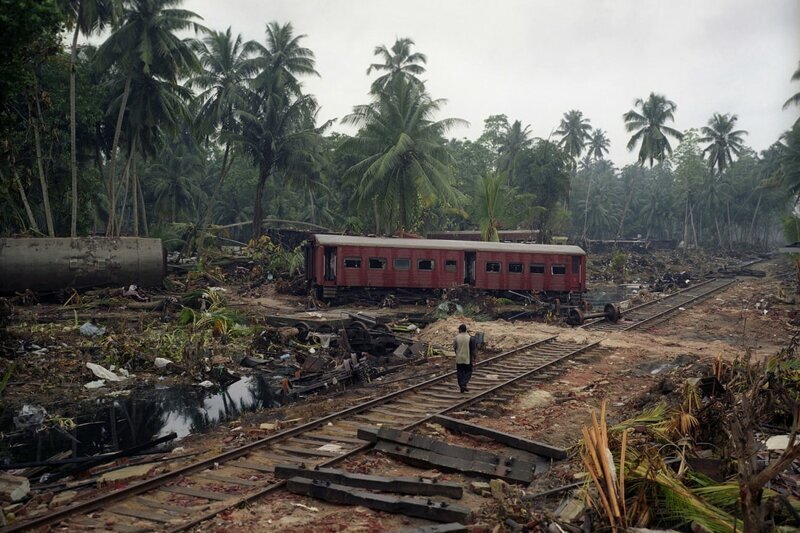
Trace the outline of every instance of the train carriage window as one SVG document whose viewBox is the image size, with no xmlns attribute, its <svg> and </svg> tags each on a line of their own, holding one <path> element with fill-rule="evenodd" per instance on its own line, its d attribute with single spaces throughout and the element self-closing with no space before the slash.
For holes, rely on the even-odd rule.
<svg viewBox="0 0 800 533">
<path fill-rule="evenodd" d="M 530 267 L 530 273 L 533 274 L 544 274 L 545 270 L 545 268 L 544 264 L 531 264 Z"/>
<path fill-rule="evenodd" d="M 456 272 L 457 268 L 457 261 L 455 260 L 445 260 L 444 269 L 445 271 L 450 272 Z"/>
<path fill-rule="evenodd" d="M 410 270 L 410 259 L 406 258 L 395 258 L 393 261 L 393 266 L 394 270 Z"/>
<path fill-rule="evenodd" d="M 423 271 L 434 271 L 435 261 L 431 259 L 418 259 L 418 270 Z"/>
<path fill-rule="evenodd" d="M 565 275 L 566 271 L 566 266 L 562 264 L 555 264 L 551 266 L 552 270 L 552 274 L 555 275 Z"/>
<path fill-rule="evenodd" d="M 501 272 L 501 263 L 499 262 L 486 262 L 486 266 L 485 268 L 486 272 L 497 273 Z"/>
<path fill-rule="evenodd" d="M 523 271 L 523 264 L 521 263 L 509 263 L 508 266 L 508 272 L 511 273 L 522 273 Z"/>
<path fill-rule="evenodd" d="M 347 268 L 361 268 L 361 262 L 362 262 L 361 258 L 354 258 L 350 257 L 352 258 L 344 258 L 344 267 Z"/>
<path fill-rule="evenodd" d="M 387 262 L 387 258 L 369 258 L 369 269 L 375 269 L 382 270 L 386 269 Z"/>
<path fill-rule="evenodd" d="M 573 256 L 572 259 L 572 273 L 577 275 L 580 271 L 581 259 L 579 256 Z"/>
</svg>

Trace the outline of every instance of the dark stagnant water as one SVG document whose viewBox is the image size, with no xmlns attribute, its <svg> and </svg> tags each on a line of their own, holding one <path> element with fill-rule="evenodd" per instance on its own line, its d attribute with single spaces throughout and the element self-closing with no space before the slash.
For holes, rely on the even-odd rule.
<svg viewBox="0 0 800 533">
<path fill-rule="evenodd" d="M 78 426 L 72 429 L 54 428 L 36 431 L 32 430 L 20 431 L 14 427 L 13 417 L 15 413 L 7 410 L 0 415 L 0 431 L 3 435 L 0 445 L 0 462 L 15 463 L 45 460 L 60 452 L 71 451 L 74 457 L 117 451 L 148 442 L 174 432 L 181 438 L 193 433 L 204 432 L 220 423 L 259 409 L 279 407 L 289 401 L 274 381 L 260 375 L 253 375 L 239 380 L 222 389 L 205 389 L 195 386 L 176 386 L 137 390 L 124 397 L 102 399 L 79 404 L 73 413 L 68 413 Z"/>
</svg>

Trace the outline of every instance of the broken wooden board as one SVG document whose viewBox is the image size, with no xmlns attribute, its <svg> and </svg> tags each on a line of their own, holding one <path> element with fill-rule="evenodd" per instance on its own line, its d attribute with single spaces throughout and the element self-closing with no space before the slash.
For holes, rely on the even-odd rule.
<svg viewBox="0 0 800 533">
<path fill-rule="evenodd" d="M 458 523 L 449 523 L 447 524 L 441 524 L 411 528 L 405 528 L 400 530 L 396 530 L 390 533 L 466 533 L 470 530 L 465 525 Z"/>
<path fill-rule="evenodd" d="M 407 446 L 381 440 L 375 445 L 375 450 L 400 459 L 414 466 L 420 466 L 424 468 L 434 467 L 441 470 L 452 471 L 492 478 L 498 478 L 511 483 L 521 483 L 528 484 L 532 481 L 534 473 L 532 469 L 519 468 L 519 464 L 515 468 L 478 461 L 472 461 L 437 453 L 433 451 Z"/>
<path fill-rule="evenodd" d="M 306 469 L 291 465 L 276 465 L 275 470 L 276 477 L 283 478 L 302 477 L 322 481 L 326 481 L 349 487 L 422 496 L 442 496 L 459 499 L 463 496 L 463 488 L 459 484 L 421 478 L 399 477 L 390 477 L 350 473 L 339 469 L 326 468 L 312 469 Z"/>
<path fill-rule="evenodd" d="M 458 504 L 451 504 L 444 502 L 437 502 L 427 499 L 379 494 L 327 482 L 323 482 L 301 477 L 292 477 L 287 482 L 287 489 L 291 492 L 335 503 L 364 506 L 371 509 L 398 514 L 440 522 L 463 522 L 468 521 L 470 513 L 469 508 Z"/>
<path fill-rule="evenodd" d="M 386 427 L 381 427 L 376 430 L 365 428 L 359 428 L 357 437 L 373 442 L 378 442 L 377 449 L 398 457 L 421 461 L 438 466 L 481 475 L 500 478 L 511 482 L 530 483 L 535 472 L 548 466 L 507 454 L 499 454 L 488 451 L 453 445 L 426 436 Z M 402 450 L 405 446 L 417 452 Z M 391 446 L 379 446 L 382 442 Z"/>
<path fill-rule="evenodd" d="M 435 415 L 432 421 L 452 430 L 473 435 L 485 436 L 510 447 L 536 454 L 545 457 L 558 460 L 562 460 L 567 458 L 568 454 L 566 450 L 517 436 L 474 424 L 458 419 L 442 415 Z"/>
</svg>

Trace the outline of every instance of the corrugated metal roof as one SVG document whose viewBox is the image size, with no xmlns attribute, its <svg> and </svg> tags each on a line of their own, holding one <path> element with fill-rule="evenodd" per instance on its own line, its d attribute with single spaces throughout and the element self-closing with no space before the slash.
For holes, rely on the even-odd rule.
<svg viewBox="0 0 800 533">
<path fill-rule="evenodd" d="M 585 255 L 585 251 L 581 247 L 570 245 L 549 245 L 514 243 L 503 243 L 472 241 L 396 238 L 382 238 L 321 234 L 315 234 L 314 238 L 321 246 L 352 246 L 406 248 L 445 250 L 483 251 L 492 252 L 527 253 L 574 255 Z"/>
</svg>

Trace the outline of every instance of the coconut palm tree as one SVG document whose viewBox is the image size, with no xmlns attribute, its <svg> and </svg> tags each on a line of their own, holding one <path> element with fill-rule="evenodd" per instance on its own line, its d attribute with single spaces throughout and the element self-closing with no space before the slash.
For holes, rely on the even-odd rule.
<svg viewBox="0 0 800 533">
<path fill-rule="evenodd" d="M 749 132 L 742 130 L 733 130 L 738 119 L 737 115 L 714 113 L 707 125 L 700 129 L 703 136 L 698 141 L 710 143 L 703 151 L 704 156 L 708 152 L 708 162 L 712 172 L 715 167 L 720 174 L 727 168 L 732 161 L 732 155 L 739 156 L 744 147 L 742 137 Z"/>
<path fill-rule="evenodd" d="M 584 117 L 581 111 L 577 110 L 570 110 L 564 114 L 559 127 L 555 133 L 561 136 L 561 145 L 572 158 L 575 161 L 579 158 L 585 147 L 587 142 L 591 140 L 591 133 L 592 128 L 588 119 Z"/>
<path fill-rule="evenodd" d="M 622 115 L 625 121 L 626 131 L 634 133 L 627 145 L 628 151 L 633 151 L 637 144 L 640 144 L 638 159 L 640 166 L 649 161 L 651 168 L 655 161 L 661 162 L 673 152 L 669 141 L 668 136 L 680 140 L 684 137 L 681 132 L 665 125 L 669 121 L 674 121 L 674 115 L 677 105 L 662 95 L 651 93 L 647 100 L 635 99 L 634 106 L 639 110 L 633 109 Z"/>
<path fill-rule="evenodd" d="M 384 45 L 375 46 L 374 55 L 383 59 L 383 63 L 372 63 L 367 70 L 368 76 L 372 71 L 387 72 L 374 81 L 371 88 L 372 92 L 377 92 L 385 88 L 395 76 L 402 75 L 415 82 L 420 80 L 416 77 L 427 71 L 423 65 L 427 63 L 427 55 L 417 52 L 411 54 L 411 48 L 415 43 L 411 38 L 397 38 L 390 50 Z"/>
<path fill-rule="evenodd" d="M 518 180 L 517 169 L 521 154 L 527 149 L 531 147 L 533 141 L 530 137 L 530 126 L 526 125 L 523 129 L 520 121 L 516 120 L 506 132 L 502 139 L 498 150 L 499 156 L 497 166 L 499 172 L 507 175 L 509 180 L 512 184 L 516 184 Z"/>
<path fill-rule="evenodd" d="M 792 105 L 800 105 L 800 91 L 789 98 L 783 105 L 783 109 L 786 109 Z M 793 74 L 791 78 L 792 81 L 800 81 L 800 62 L 798 68 Z M 800 122 L 800 118 L 796 122 L 796 123 Z"/>
<path fill-rule="evenodd" d="M 372 205 L 374 209 L 376 232 L 380 233 L 382 227 L 388 230 L 410 229 L 422 203 L 432 204 L 438 201 L 444 204 L 455 204 L 458 197 L 452 185 L 451 157 L 445 146 L 443 135 L 452 127 L 465 121 L 451 118 L 434 121 L 434 115 L 440 111 L 446 101 L 431 99 L 421 84 L 410 81 L 404 76 L 395 76 L 384 90 L 374 95 L 372 104 L 356 106 L 353 113 L 343 118 L 343 123 L 360 127 L 358 134 L 346 140 L 343 147 L 359 154 L 360 160 L 346 171 L 345 178 L 354 177 L 357 183 L 354 198 L 361 206 Z"/>
<path fill-rule="evenodd" d="M 197 21 L 201 17 L 190 11 L 177 8 L 183 0 L 130 0 L 124 5 L 119 24 L 98 49 L 95 57 L 96 67 L 103 72 L 114 67 L 124 80 L 121 90 L 112 107 L 118 112 L 110 156 L 109 175 L 111 196 L 110 205 L 109 233 L 115 229 L 115 190 L 117 151 L 133 83 L 136 78 L 140 90 L 139 95 L 146 99 L 151 97 L 146 93 L 147 85 L 153 86 L 163 82 L 171 86 L 166 92 L 173 94 L 180 92 L 177 87 L 178 79 L 200 70 L 201 65 L 194 53 L 190 42 L 177 36 L 177 32 L 191 30 L 197 31 L 206 30 Z M 145 103 L 139 106 L 142 114 L 147 115 Z M 144 123 L 152 123 L 147 117 Z M 165 100 L 157 97 L 153 100 Z"/>
<path fill-rule="evenodd" d="M 607 137 L 605 131 L 601 129 L 595 129 L 592 133 L 591 137 L 589 140 L 588 151 L 587 155 L 595 160 L 601 160 L 609 151 L 610 141 Z"/>
<path fill-rule="evenodd" d="M 255 47 L 256 57 L 246 67 L 255 68 L 258 73 L 254 81 L 254 85 L 261 93 L 288 91 L 295 96 L 302 94 L 299 76 L 320 76 L 315 69 L 315 57 L 313 51 L 300 45 L 300 41 L 308 36 L 304 34 L 295 35 L 293 26 L 290 22 L 283 25 L 273 21 L 267 24 L 266 31 L 266 46 L 256 43 Z"/>
<path fill-rule="evenodd" d="M 260 47 L 253 41 L 244 42 L 240 34 L 234 38 L 230 27 L 224 32 L 213 32 L 194 45 L 204 71 L 187 81 L 190 86 L 201 90 L 198 99 L 201 103 L 196 119 L 197 129 L 205 135 L 217 134 L 221 131 L 234 132 L 238 126 L 234 109 L 245 107 L 247 98 L 246 86 L 256 71 L 257 66 L 251 59 Z M 186 242 L 185 251 L 189 251 L 193 245 L 195 236 L 202 233 L 210 218 L 217 198 L 235 157 L 231 153 L 231 143 L 229 139 L 225 144 L 221 167 L 216 184 L 204 210 L 194 230 Z"/>
<path fill-rule="evenodd" d="M 506 187 L 507 178 L 505 174 L 482 176 L 476 181 L 472 207 L 472 217 L 477 222 L 484 241 L 499 242 L 499 230 L 505 222 L 509 221 L 515 198 L 514 190 Z"/>
<path fill-rule="evenodd" d="M 121 6 L 120 0 L 60 0 L 59 9 L 65 14 L 68 27 L 73 26 L 73 35 L 70 62 L 70 137 L 71 159 L 71 224 L 70 237 L 77 237 L 78 172 L 77 167 L 76 128 L 76 92 L 77 42 L 79 35 L 89 36 L 93 33 L 102 31 L 108 23 L 112 23 Z"/>
<path fill-rule="evenodd" d="M 247 68 L 257 69 L 245 107 L 236 111 L 241 126 L 238 131 L 225 137 L 240 144 L 259 170 L 253 212 L 252 238 L 261 236 L 263 220 L 263 194 L 267 183 L 277 168 L 286 170 L 297 164 L 296 152 L 308 149 L 320 140 L 315 123 L 318 104 L 312 96 L 303 94 L 299 75 L 316 75 L 314 53 L 299 43 L 306 35 L 295 35 L 291 23 L 281 25 L 272 21 L 266 27 L 266 46 L 256 45 L 257 56 L 247 63 Z"/>
</svg>

